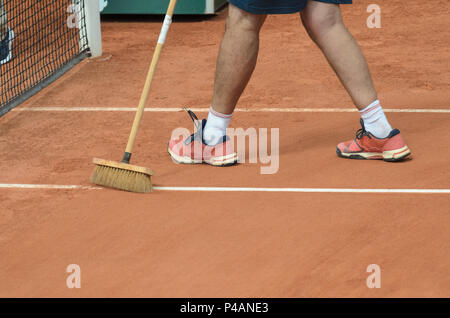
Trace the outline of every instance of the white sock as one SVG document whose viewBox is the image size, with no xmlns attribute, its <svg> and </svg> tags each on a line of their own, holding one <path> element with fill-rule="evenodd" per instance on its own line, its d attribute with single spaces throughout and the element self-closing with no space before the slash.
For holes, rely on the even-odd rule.
<svg viewBox="0 0 450 318">
<path fill-rule="evenodd" d="M 215 145 L 219 143 L 226 134 L 226 130 L 230 123 L 233 114 L 223 114 L 215 111 L 211 106 L 210 109 L 206 125 L 203 131 L 203 136 L 204 142 L 208 145 Z"/>
<path fill-rule="evenodd" d="M 378 138 L 385 138 L 389 135 L 392 130 L 392 128 L 389 123 L 384 113 L 379 100 L 377 100 L 371 104 L 364 109 L 360 111 L 361 116 L 364 122 L 365 129 L 373 135 Z"/>
</svg>

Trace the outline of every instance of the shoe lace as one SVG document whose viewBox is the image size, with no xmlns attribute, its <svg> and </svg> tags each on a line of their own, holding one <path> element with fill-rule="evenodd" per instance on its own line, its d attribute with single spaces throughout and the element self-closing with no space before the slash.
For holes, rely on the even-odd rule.
<svg viewBox="0 0 450 318">
<path fill-rule="evenodd" d="M 200 121 L 197 116 L 194 112 L 184 107 L 184 109 L 189 115 L 194 124 L 195 128 L 195 132 L 188 137 L 185 141 L 186 144 L 190 144 L 191 143 L 195 140 L 203 140 L 202 132 L 202 128 L 200 122 Z"/>
<path fill-rule="evenodd" d="M 188 107 L 184 107 L 184 109 L 189 115 L 194 124 L 196 129 L 198 129 L 200 125 L 199 123 L 200 121 L 194 112 L 189 109 L 186 108 Z"/>
<path fill-rule="evenodd" d="M 358 129 L 356 133 L 356 139 L 360 140 L 362 138 L 365 136 L 369 137 L 370 139 L 371 137 L 371 136 L 366 130 L 363 124 L 362 127 L 363 128 Z"/>
</svg>

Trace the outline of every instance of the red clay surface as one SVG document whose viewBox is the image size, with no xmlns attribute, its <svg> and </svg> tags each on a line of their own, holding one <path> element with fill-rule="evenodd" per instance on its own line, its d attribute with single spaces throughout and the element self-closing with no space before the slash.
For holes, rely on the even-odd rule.
<svg viewBox="0 0 450 318">
<path fill-rule="evenodd" d="M 100 297 L 107 296 L 132 297 L 450 297 L 450 194 L 344 194 L 173 192 L 157 191 L 147 196 L 111 190 L 38 190 L 0 189 L 0 297 Z M 280 128 L 280 169 L 276 175 L 260 175 L 260 164 L 244 164 L 228 168 L 176 165 L 168 157 L 166 146 L 171 130 L 179 126 L 193 128 L 186 113 L 146 113 L 134 153 L 134 164 L 151 167 L 157 173 L 152 182 L 158 186 L 222 186 L 247 187 L 450 189 L 450 114 L 388 113 L 391 123 L 400 128 L 413 154 L 413 159 L 399 164 L 338 159 L 333 149 L 338 142 L 353 136 L 359 120 L 358 113 L 235 113 L 233 127 Z M 381 5 L 383 29 L 370 30 L 365 25 L 367 1 L 343 8 L 346 23 L 367 54 L 384 108 L 447 108 L 450 95 L 448 2 L 395 1 Z M 13 112 L 0 118 L 0 183 L 89 185 L 93 157 L 116 160 L 121 157 L 133 116 L 131 112 Z M 352 104 L 320 53 L 307 38 L 296 15 L 269 17 L 262 33 L 262 46 L 258 68 L 238 107 L 349 108 Z M 103 22 L 104 57 L 85 62 L 20 107 L 134 107 L 137 103 L 160 26 L 159 20 Z M 216 17 L 197 21 L 182 20 L 174 23 L 164 50 L 152 91 L 149 107 L 208 107 L 211 96 L 216 55 L 224 27 L 225 11 Z M 66 269 L 69 264 L 79 264 L 82 272 L 82 288 L 77 290 L 66 288 Z M 382 270 L 382 289 L 367 289 L 368 264 L 379 264 Z"/>
</svg>

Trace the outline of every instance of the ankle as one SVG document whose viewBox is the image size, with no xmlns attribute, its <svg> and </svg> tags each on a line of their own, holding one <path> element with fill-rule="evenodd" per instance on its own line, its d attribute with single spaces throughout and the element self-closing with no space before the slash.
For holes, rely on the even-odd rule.
<svg viewBox="0 0 450 318">
<path fill-rule="evenodd" d="M 380 104 L 379 100 L 375 101 L 362 110 L 360 112 L 362 118 L 364 123 L 365 129 L 373 135 L 378 138 L 385 138 L 389 135 L 392 130 L 392 128 L 389 123 Z"/>
<path fill-rule="evenodd" d="M 228 127 L 231 120 L 232 114 L 223 114 L 216 111 L 211 106 L 209 113 L 207 121 L 203 131 L 203 138 L 204 142 L 208 145 L 214 145 L 220 142 L 226 134 L 226 130 Z"/>
</svg>

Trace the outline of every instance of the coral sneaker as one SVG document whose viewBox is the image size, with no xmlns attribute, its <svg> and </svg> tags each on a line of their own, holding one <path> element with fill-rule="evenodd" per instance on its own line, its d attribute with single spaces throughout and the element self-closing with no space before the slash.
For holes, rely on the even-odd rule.
<svg viewBox="0 0 450 318">
<path fill-rule="evenodd" d="M 337 146 L 336 150 L 338 157 L 353 159 L 381 159 L 390 162 L 401 161 L 411 154 L 411 153 L 400 134 L 400 130 L 396 129 L 392 130 L 388 137 L 381 139 L 374 136 L 365 130 L 364 123 L 361 118 L 361 124 L 362 128 L 357 131 L 355 140 L 353 140 L 341 143 Z"/>
<path fill-rule="evenodd" d="M 196 130 L 192 135 L 185 139 L 181 136 L 170 140 L 168 146 L 168 151 L 173 160 L 177 163 L 194 164 L 206 163 L 215 166 L 228 166 L 236 164 L 239 161 L 232 142 L 228 136 L 224 136 L 221 142 L 214 146 L 210 146 L 204 143 L 203 137 L 202 133 L 207 121 L 204 118 L 201 122 L 192 111 L 186 110 L 194 123 Z"/>
</svg>

